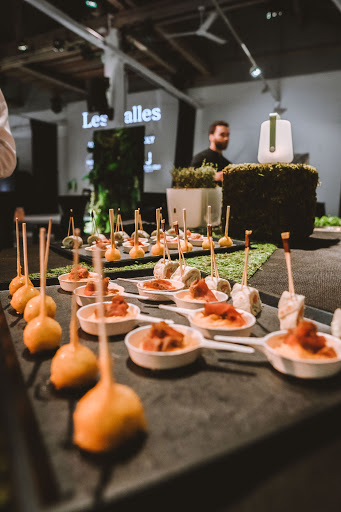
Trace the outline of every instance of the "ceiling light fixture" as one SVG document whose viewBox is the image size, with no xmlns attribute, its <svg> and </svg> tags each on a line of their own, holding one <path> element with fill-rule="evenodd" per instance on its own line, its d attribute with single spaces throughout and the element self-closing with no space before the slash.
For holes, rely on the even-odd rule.
<svg viewBox="0 0 341 512">
<path fill-rule="evenodd" d="M 256 65 L 254 65 L 250 68 L 249 72 L 252 78 L 257 78 L 262 74 L 262 70 Z"/>
<path fill-rule="evenodd" d="M 96 1 L 92 0 L 86 0 L 85 2 L 86 6 L 92 8 L 92 9 L 96 9 L 98 5 Z"/>
<path fill-rule="evenodd" d="M 28 50 L 29 48 L 28 44 L 22 41 L 18 44 L 18 46 L 17 47 L 19 51 L 24 52 Z"/>
</svg>

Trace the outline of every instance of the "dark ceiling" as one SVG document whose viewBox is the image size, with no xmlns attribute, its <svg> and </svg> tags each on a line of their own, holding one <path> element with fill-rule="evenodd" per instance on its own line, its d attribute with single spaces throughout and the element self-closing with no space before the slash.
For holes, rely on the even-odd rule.
<svg viewBox="0 0 341 512">
<path fill-rule="evenodd" d="M 190 87 L 252 80 L 249 74 L 250 62 L 240 47 L 240 41 L 244 42 L 267 79 L 341 69 L 341 13 L 332 0 L 215 0 L 233 28 L 233 33 L 217 10 L 213 0 L 97 0 L 97 9 L 87 8 L 85 0 L 49 0 L 53 5 L 79 22 L 105 35 L 109 25 L 118 29 L 120 34 L 122 51 L 182 91 Z M 15 106 L 24 105 L 27 100 L 27 91 L 37 88 L 62 97 L 66 100 L 85 98 L 89 80 L 103 75 L 102 51 L 86 42 L 39 11 L 21 0 L 7 0 L 0 22 L 0 85 L 6 92 L 8 101 Z M 150 83 L 126 66 L 130 92 L 151 88 Z M 177 37 L 173 34 L 196 31 L 211 15 L 212 22 L 208 29 L 209 33 L 223 40 L 223 43 L 197 34 Z M 27 52 L 18 51 L 19 42 L 25 42 L 28 46 Z"/>
</svg>

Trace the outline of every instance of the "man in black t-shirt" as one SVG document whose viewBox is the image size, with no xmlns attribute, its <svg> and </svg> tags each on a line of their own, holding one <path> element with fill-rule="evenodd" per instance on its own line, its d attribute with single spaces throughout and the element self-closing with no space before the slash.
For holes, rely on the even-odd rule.
<svg viewBox="0 0 341 512">
<path fill-rule="evenodd" d="M 201 166 L 205 160 L 207 164 L 216 164 L 217 170 L 215 181 L 223 181 L 223 174 L 222 170 L 231 163 L 231 162 L 222 155 L 222 151 L 228 147 L 230 132 L 228 123 L 224 121 L 216 121 L 209 127 L 209 138 L 210 144 L 209 148 L 193 156 L 190 166 L 196 168 Z"/>
</svg>

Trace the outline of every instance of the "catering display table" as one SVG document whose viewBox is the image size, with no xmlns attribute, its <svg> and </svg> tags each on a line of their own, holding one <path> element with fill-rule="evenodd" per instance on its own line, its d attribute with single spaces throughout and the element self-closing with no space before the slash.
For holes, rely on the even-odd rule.
<svg viewBox="0 0 341 512">
<path fill-rule="evenodd" d="M 9 306 L 8 292 L 2 291 L 0 297 L 2 306 L 1 323 L 9 380 L 15 378 L 18 395 L 12 405 L 16 407 L 20 397 L 23 434 L 28 452 L 28 469 L 37 486 L 36 491 L 45 511 L 81 511 L 146 509 L 151 510 L 222 510 L 244 494 L 263 470 L 263 461 L 279 458 L 288 457 L 291 442 L 305 437 L 316 444 L 324 427 L 323 422 L 338 415 L 341 407 L 341 377 L 311 382 L 294 379 L 277 373 L 260 353 L 249 355 L 205 350 L 201 359 L 189 367 L 170 372 L 151 372 L 135 366 L 129 358 L 122 337 L 110 338 L 110 350 L 114 357 L 114 374 L 117 381 L 131 386 L 140 397 L 144 406 L 149 427 L 147 436 L 129 451 L 106 457 L 91 457 L 80 452 L 72 443 L 72 412 L 80 395 L 54 392 L 49 382 L 51 354 L 31 356 L 23 345 L 22 333 L 25 323 Z M 68 342 L 71 295 L 52 285 L 47 292 L 57 303 L 57 319 L 63 327 L 63 343 Z M 257 337 L 278 328 L 276 298 L 262 294 L 264 309 L 253 332 Z M 158 309 L 155 303 L 131 299 L 144 313 L 162 317 L 171 317 L 178 323 L 187 324 L 185 317 Z M 306 316 L 322 321 L 321 330 L 328 331 L 332 314 L 306 307 Z M 80 341 L 97 352 L 98 339 L 79 331 Z M 137 291 L 133 285 L 121 282 L 129 292 Z M 333 423 L 327 428 L 333 433 Z"/>
</svg>

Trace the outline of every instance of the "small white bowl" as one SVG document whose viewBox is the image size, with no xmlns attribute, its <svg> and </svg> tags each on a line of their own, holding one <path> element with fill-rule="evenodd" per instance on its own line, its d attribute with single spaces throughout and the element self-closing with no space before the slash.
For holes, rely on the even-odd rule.
<svg viewBox="0 0 341 512">
<path fill-rule="evenodd" d="M 73 290 L 81 286 L 86 285 L 89 281 L 93 281 L 97 278 L 97 274 L 94 272 L 89 272 L 89 276 L 88 278 L 84 278 L 80 280 L 75 281 L 73 280 L 69 280 L 68 277 L 71 274 L 63 274 L 58 277 L 59 283 L 61 287 L 64 291 L 73 292 Z"/>
<path fill-rule="evenodd" d="M 177 238 L 173 238 L 173 240 L 169 241 L 167 241 L 167 247 L 170 249 L 178 249 L 178 243 Z"/>
<path fill-rule="evenodd" d="M 333 376 L 341 371 L 341 340 L 335 337 L 325 333 L 319 332 L 317 334 L 326 338 L 327 345 L 333 347 L 337 354 L 337 358 L 329 359 L 309 359 L 297 358 L 285 356 L 276 351 L 275 348 L 278 343 L 278 339 L 281 335 L 286 334 L 286 331 L 278 331 L 268 334 L 264 339 L 264 351 L 269 361 L 275 369 L 282 373 L 305 379 L 319 379 Z"/>
<path fill-rule="evenodd" d="M 114 336 L 122 334 L 125 334 L 135 328 L 138 323 L 146 323 L 148 324 L 160 322 L 162 319 L 158 317 L 154 317 L 150 315 L 145 315 L 140 313 L 140 308 L 137 306 L 132 304 L 128 304 L 129 308 L 128 310 L 132 315 L 129 317 L 114 321 L 110 320 L 110 317 L 105 323 L 107 336 Z M 81 327 L 83 331 L 89 334 L 99 336 L 99 328 L 100 322 L 97 320 L 90 319 L 97 307 L 97 302 L 80 308 L 77 312 L 77 316 Z M 168 320 L 167 323 L 175 323 L 171 320 Z M 110 302 L 105 302 L 102 304 L 110 304 Z"/>
<path fill-rule="evenodd" d="M 93 253 L 96 249 L 98 250 L 96 245 L 93 245 L 85 247 L 85 250 L 89 252 L 89 253 Z M 106 251 L 109 246 L 110 248 L 110 245 L 106 245 L 108 246 L 104 249 L 100 248 L 100 253 L 101 257 L 104 257 Z"/>
<path fill-rule="evenodd" d="M 189 299 L 183 298 L 190 292 L 187 288 L 186 290 L 182 290 L 173 294 L 172 300 L 176 303 L 177 306 L 181 308 L 193 310 L 198 309 L 202 309 L 206 303 L 206 301 L 194 301 Z M 227 294 L 223 292 L 212 290 L 212 293 L 216 296 L 216 300 L 209 303 L 223 303 L 227 302 L 228 298 Z"/>
<path fill-rule="evenodd" d="M 199 239 L 194 239 L 190 236 L 191 237 L 188 237 L 189 242 L 194 246 L 200 246 L 201 248 L 204 238 L 206 238 L 202 235 L 199 235 L 202 237 Z"/>
<path fill-rule="evenodd" d="M 150 247 L 149 241 L 146 241 L 145 239 L 141 239 L 138 241 L 142 243 L 143 244 L 138 246 L 141 247 L 142 247 L 145 253 L 149 251 L 149 245 Z M 130 251 L 134 246 L 135 245 L 131 245 L 130 242 L 125 242 L 122 244 L 123 248 L 123 252 L 127 253 L 131 252 Z"/>
<path fill-rule="evenodd" d="M 204 311 L 204 309 L 200 310 L 193 311 L 188 317 L 191 327 L 192 327 L 200 331 L 205 338 L 212 339 L 217 335 L 224 336 L 237 336 L 246 337 L 250 336 L 253 328 L 256 322 L 256 318 L 252 314 L 237 308 L 235 309 L 242 315 L 246 322 L 244 326 L 238 327 L 219 327 L 205 326 L 197 323 L 195 317 L 200 311 Z"/>
<path fill-rule="evenodd" d="M 212 341 L 204 340 L 200 332 L 192 328 L 182 325 L 174 325 L 171 327 L 184 334 L 188 346 L 182 349 L 165 352 L 150 351 L 140 348 L 140 344 L 148 333 L 150 326 L 145 326 L 134 330 L 125 336 L 125 343 L 130 357 L 134 363 L 142 367 L 154 370 L 167 370 L 182 367 L 191 364 L 201 355 L 203 347 L 205 349 L 242 352 L 250 354 L 255 351 L 249 347 L 243 347 L 226 343 L 220 343 Z"/>
<path fill-rule="evenodd" d="M 76 288 L 73 292 L 76 297 L 77 304 L 82 307 L 82 306 L 86 306 L 86 305 L 95 303 L 97 298 L 96 294 L 89 296 L 84 294 L 84 291 L 86 287 L 86 285 Z M 117 294 L 121 294 L 124 293 L 124 288 L 110 281 L 108 287 L 109 290 L 114 290 L 112 289 L 118 290 Z M 110 293 L 106 295 L 104 295 L 104 300 L 108 300 L 112 298 L 116 293 Z"/>
<path fill-rule="evenodd" d="M 152 290 L 145 287 L 145 283 L 156 279 L 151 279 L 149 280 L 143 280 L 136 283 L 138 290 L 139 294 L 148 297 L 149 300 L 156 301 L 166 301 L 173 300 L 174 294 L 184 288 L 184 284 L 180 281 L 170 279 L 165 280 L 170 282 L 175 288 L 174 290 Z"/>
</svg>

